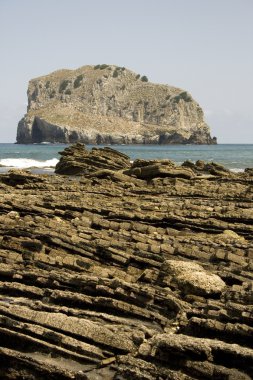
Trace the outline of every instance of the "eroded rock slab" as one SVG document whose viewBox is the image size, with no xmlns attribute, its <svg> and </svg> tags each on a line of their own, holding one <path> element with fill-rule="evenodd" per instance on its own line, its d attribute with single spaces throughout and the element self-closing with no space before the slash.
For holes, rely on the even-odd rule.
<svg viewBox="0 0 253 380">
<path fill-rule="evenodd" d="M 94 148 L 89 152 L 82 143 L 78 143 L 71 146 L 60 153 L 62 157 L 56 166 L 55 172 L 58 174 L 73 175 L 86 175 L 90 173 L 94 172 L 100 169 L 112 170 L 117 171 L 115 170 L 125 169 L 130 167 L 130 161 L 129 157 L 124 154 L 117 151 L 109 147 L 101 148 L 100 149 Z"/>
</svg>

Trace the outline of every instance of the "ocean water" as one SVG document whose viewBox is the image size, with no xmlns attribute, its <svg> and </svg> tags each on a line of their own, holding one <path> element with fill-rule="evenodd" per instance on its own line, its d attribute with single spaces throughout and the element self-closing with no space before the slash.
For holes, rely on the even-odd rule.
<svg viewBox="0 0 253 380">
<path fill-rule="evenodd" d="M 253 144 L 221 144 L 217 145 L 112 145 L 111 147 L 126 154 L 133 160 L 137 158 L 150 159 L 172 159 L 175 163 L 180 164 L 187 160 L 193 161 L 202 160 L 209 162 L 213 161 L 221 164 L 233 171 L 238 172 L 243 171 L 248 167 L 253 167 Z M 3 172 L 11 168 L 37 168 L 46 171 L 52 172 L 60 157 L 59 152 L 64 150 L 67 145 L 61 144 L 32 144 L 28 145 L 14 144 L 0 144 L 0 171 Z M 91 149 L 93 146 L 87 144 L 87 149 Z M 103 147 L 102 145 L 95 147 Z"/>
</svg>

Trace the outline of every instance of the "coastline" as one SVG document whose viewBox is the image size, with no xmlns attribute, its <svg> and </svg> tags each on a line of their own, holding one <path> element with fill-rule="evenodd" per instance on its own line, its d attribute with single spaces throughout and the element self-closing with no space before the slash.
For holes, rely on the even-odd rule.
<svg viewBox="0 0 253 380">
<path fill-rule="evenodd" d="M 176 164 L 180 164 L 186 160 L 194 162 L 198 160 L 211 161 L 217 162 L 229 169 L 238 170 L 243 170 L 247 167 L 253 167 L 253 144 L 220 144 L 212 146 L 190 145 L 170 145 L 166 146 L 148 145 L 137 146 L 135 145 L 110 145 L 110 147 L 128 155 L 133 160 L 138 158 L 145 159 L 172 159 Z M 47 145 L 30 145 L 0 144 L 0 164 L 9 167 L 29 168 L 27 167 L 43 166 L 47 167 L 54 166 L 59 158 L 59 152 L 68 146 L 59 144 Z M 103 145 L 99 146 L 86 146 L 89 151 L 94 147 L 103 149 Z"/>
<path fill-rule="evenodd" d="M 251 173 L 235 174 L 208 165 L 209 170 L 217 170 L 216 174 L 194 174 L 194 167 L 175 168 L 172 164 L 153 163 L 152 178 L 140 179 L 141 174 L 146 175 L 148 165 L 143 161 L 133 168 L 122 155 L 120 163 L 129 167 L 123 170 L 99 169 L 79 177 L 55 175 L 45 176 L 18 170 L 0 175 L 1 216 L 0 247 L 0 280 L 2 285 L 0 291 L 1 333 L 0 354 L 1 362 L 12 363 L 6 375 L 11 376 L 13 367 L 27 376 L 72 379 L 84 379 L 90 376 L 112 379 L 119 376 L 125 379 L 163 377 L 184 379 L 186 375 L 195 378 L 221 376 L 236 376 L 246 380 L 252 373 L 253 354 L 252 345 L 252 263 L 253 247 L 252 190 L 253 178 Z M 90 164 L 99 165 L 99 157 Z M 117 156 L 113 164 L 119 164 Z M 90 160 L 90 153 L 85 160 Z"/>
</svg>

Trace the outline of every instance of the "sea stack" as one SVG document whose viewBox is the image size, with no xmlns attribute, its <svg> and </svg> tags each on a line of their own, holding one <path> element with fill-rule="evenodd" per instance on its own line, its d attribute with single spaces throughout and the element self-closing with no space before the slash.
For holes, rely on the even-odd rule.
<svg viewBox="0 0 253 380">
<path fill-rule="evenodd" d="M 210 136 L 210 130 L 204 119 L 203 110 L 187 91 L 167 85 L 150 83 L 145 75 L 141 75 L 122 67 L 104 64 L 95 66 L 84 66 L 76 70 L 60 70 L 47 75 L 30 80 L 28 88 L 28 111 L 18 124 L 17 135 L 17 143 L 25 144 L 46 142 L 57 143 L 68 143 L 81 142 L 87 144 L 217 144 L 216 138 Z"/>
</svg>

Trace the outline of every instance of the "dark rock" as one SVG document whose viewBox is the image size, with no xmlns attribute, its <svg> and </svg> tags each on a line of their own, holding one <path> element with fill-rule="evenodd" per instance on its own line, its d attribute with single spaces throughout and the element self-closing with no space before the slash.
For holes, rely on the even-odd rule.
<svg viewBox="0 0 253 380">
<path fill-rule="evenodd" d="M 2 176 L 2 182 L 9 185 L 13 186 L 29 184 L 36 183 L 42 183 L 45 181 L 44 180 L 43 176 L 39 177 L 31 173 L 30 171 L 26 170 L 14 169 L 10 169 L 8 175 L 6 175 Z"/>
<path fill-rule="evenodd" d="M 250 176 L 253 176 L 253 168 L 246 168 L 245 171 L 246 174 Z"/>
<path fill-rule="evenodd" d="M 159 177 L 160 178 L 169 177 L 176 178 L 174 177 L 189 179 L 195 177 L 194 172 L 190 169 L 186 168 L 176 167 L 172 161 L 168 160 L 153 160 L 149 161 L 141 160 L 137 160 L 133 162 L 132 167 L 124 172 L 125 174 L 136 177 L 140 179 L 149 180 Z"/>
<path fill-rule="evenodd" d="M 232 173 L 228 169 L 221 165 L 217 163 L 213 162 L 207 162 L 207 163 L 201 160 L 197 160 L 195 164 L 193 162 L 189 161 L 185 161 L 182 165 L 182 167 L 186 167 L 192 169 L 196 174 L 201 173 L 209 174 L 217 176 L 225 176 L 232 175 Z"/>
</svg>

